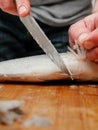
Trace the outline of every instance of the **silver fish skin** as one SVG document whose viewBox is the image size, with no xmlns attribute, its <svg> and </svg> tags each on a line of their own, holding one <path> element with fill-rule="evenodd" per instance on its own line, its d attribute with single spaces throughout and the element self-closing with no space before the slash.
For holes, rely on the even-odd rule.
<svg viewBox="0 0 98 130">
<path fill-rule="evenodd" d="M 0 81 L 19 81 L 36 82 L 34 81 L 41 82 L 53 80 L 58 80 L 62 79 L 67 80 L 71 80 L 69 76 L 66 74 L 61 72 L 59 68 L 45 55 L 37 55 L 39 56 L 34 56 L 22 58 L 16 59 L 0 62 Z M 93 62 L 87 61 L 89 60 L 79 58 L 71 53 L 71 52 L 67 53 L 62 53 L 60 54 L 64 61 L 66 63 L 70 70 L 72 74 L 72 76 L 74 80 L 85 81 L 98 81 L 98 64 Z"/>
</svg>

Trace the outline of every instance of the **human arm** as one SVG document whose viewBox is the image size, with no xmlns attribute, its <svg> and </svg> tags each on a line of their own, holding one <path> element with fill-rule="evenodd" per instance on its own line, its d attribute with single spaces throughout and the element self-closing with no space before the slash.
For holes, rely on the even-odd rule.
<svg viewBox="0 0 98 130">
<path fill-rule="evenodd" d="M 0 0 L 0 9 L 4 11 L 5 12 L 15 15 L 19 15 L 19 16 L 23 17 L 29 14 L 30 10 L 30 1 L 28 0 Z M 17 4 L 17 8 L 16 6 Z"/>
<path fill-rule="evenodd" d="M 71 46 L 73 46 L 76 40 L 77 42 L 80 46 L 83 46 L 86 50 L 87 53 L 86 54 L 87 58 L 92 61 L 98 62 L 98 8 L 97 10 L 98 6 L 98 0 L 94 1 L 96 2 L 94 5 L 93 12 L 92 10 L 93 14 L 90 15 L 79 21 L 71 26 L 69 30 L 69 41 Z"/>
</svg>

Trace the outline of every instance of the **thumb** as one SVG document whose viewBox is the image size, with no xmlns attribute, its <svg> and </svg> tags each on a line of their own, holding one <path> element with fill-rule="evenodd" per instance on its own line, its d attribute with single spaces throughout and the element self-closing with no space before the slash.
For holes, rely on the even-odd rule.
<svg viewBox="0 0 98 130">
<path fill-rule="evenodd" d="M 28 0 L 15 0 L 16 2 L 17 10 L 20 17 L 24 17 L 28 15 L 30 12 L 30 1 Z"/>
<path fill-rule="evenodd" d="M 93 48 L 98 47 L 98 28 L 95 29 L 95 30 L 90 33 L 89 34 L 87 37 L 86 36 L 82 42 L 83 47 L 88 50 L 93 49 Z M 82 37 L 81 35 L 80 39 L 80 41 Z"/>
<path fill-rule="evenodd" d="M 79 45 L 82 46 L 83 46 L 84 41 L 85 42 L 89 35 L 88 33 L 83 33 L 79 36 L 78 41 Z"/>
<path fill-rule="evenodd" d="M 84 40 L 85 40 L 89 33 L 89 31 L 85 24 L 84 20 L 80 20 L 80 21 L 72 25 L 71 26 L 69 29 L 69 33 L 68 31 L 69 35 L 69 41 L 72 47 L 75 43 L 75 42 L 79 43 L 81 45 Z"/>
</svg>

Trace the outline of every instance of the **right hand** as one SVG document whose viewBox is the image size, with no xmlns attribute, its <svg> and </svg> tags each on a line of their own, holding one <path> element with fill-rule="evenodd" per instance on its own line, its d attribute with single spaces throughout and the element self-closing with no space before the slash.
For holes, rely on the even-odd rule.
<svg viewBox="0 0 98 130">
<path fill-rule="evenodd" d="M 69 30 L 69 41 L 71 46 L 73 47 L 74 43 L 76 42 L 86 50 L 86 55 L 87 59 L 89 59 L 90 60 L 98 63 L 98 12 L 93 14 L 92 14 L 88 16 L 83 19 L 72 25 L 71 26 Z"/>
<path fill-rule="evenodd" d="M 30 1 L 28 0 L 0 0 L 0 9 L 5 12 L 15 15 L 19 15 L 20 17 L 24 17 L 28 15 L 30 12 Z"/>
</svg>

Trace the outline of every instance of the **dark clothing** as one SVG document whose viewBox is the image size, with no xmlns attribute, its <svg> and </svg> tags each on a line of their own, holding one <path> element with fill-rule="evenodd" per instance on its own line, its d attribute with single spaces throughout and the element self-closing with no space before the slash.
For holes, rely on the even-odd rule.
<svg viewBox="0 0 98 130">
<path fill-rule="evenodd" d="M 0 12 L 0 61 L 16 58 L 29 56 L 42 54 L 43 52 L 42 50 L 34 40 L 27 30 L 26 29 L 23 24 L 22 24 L 17 16 L 15 16 L 5 13 L 1 11 Z M 54 45 L 59 52 L 65 52 L 67 48 L 68 40 L 68 26 L 66 27 L 53 27 L 42 23 L 38 21 L 37 21 L 40 26 Z"/>
</svg>

